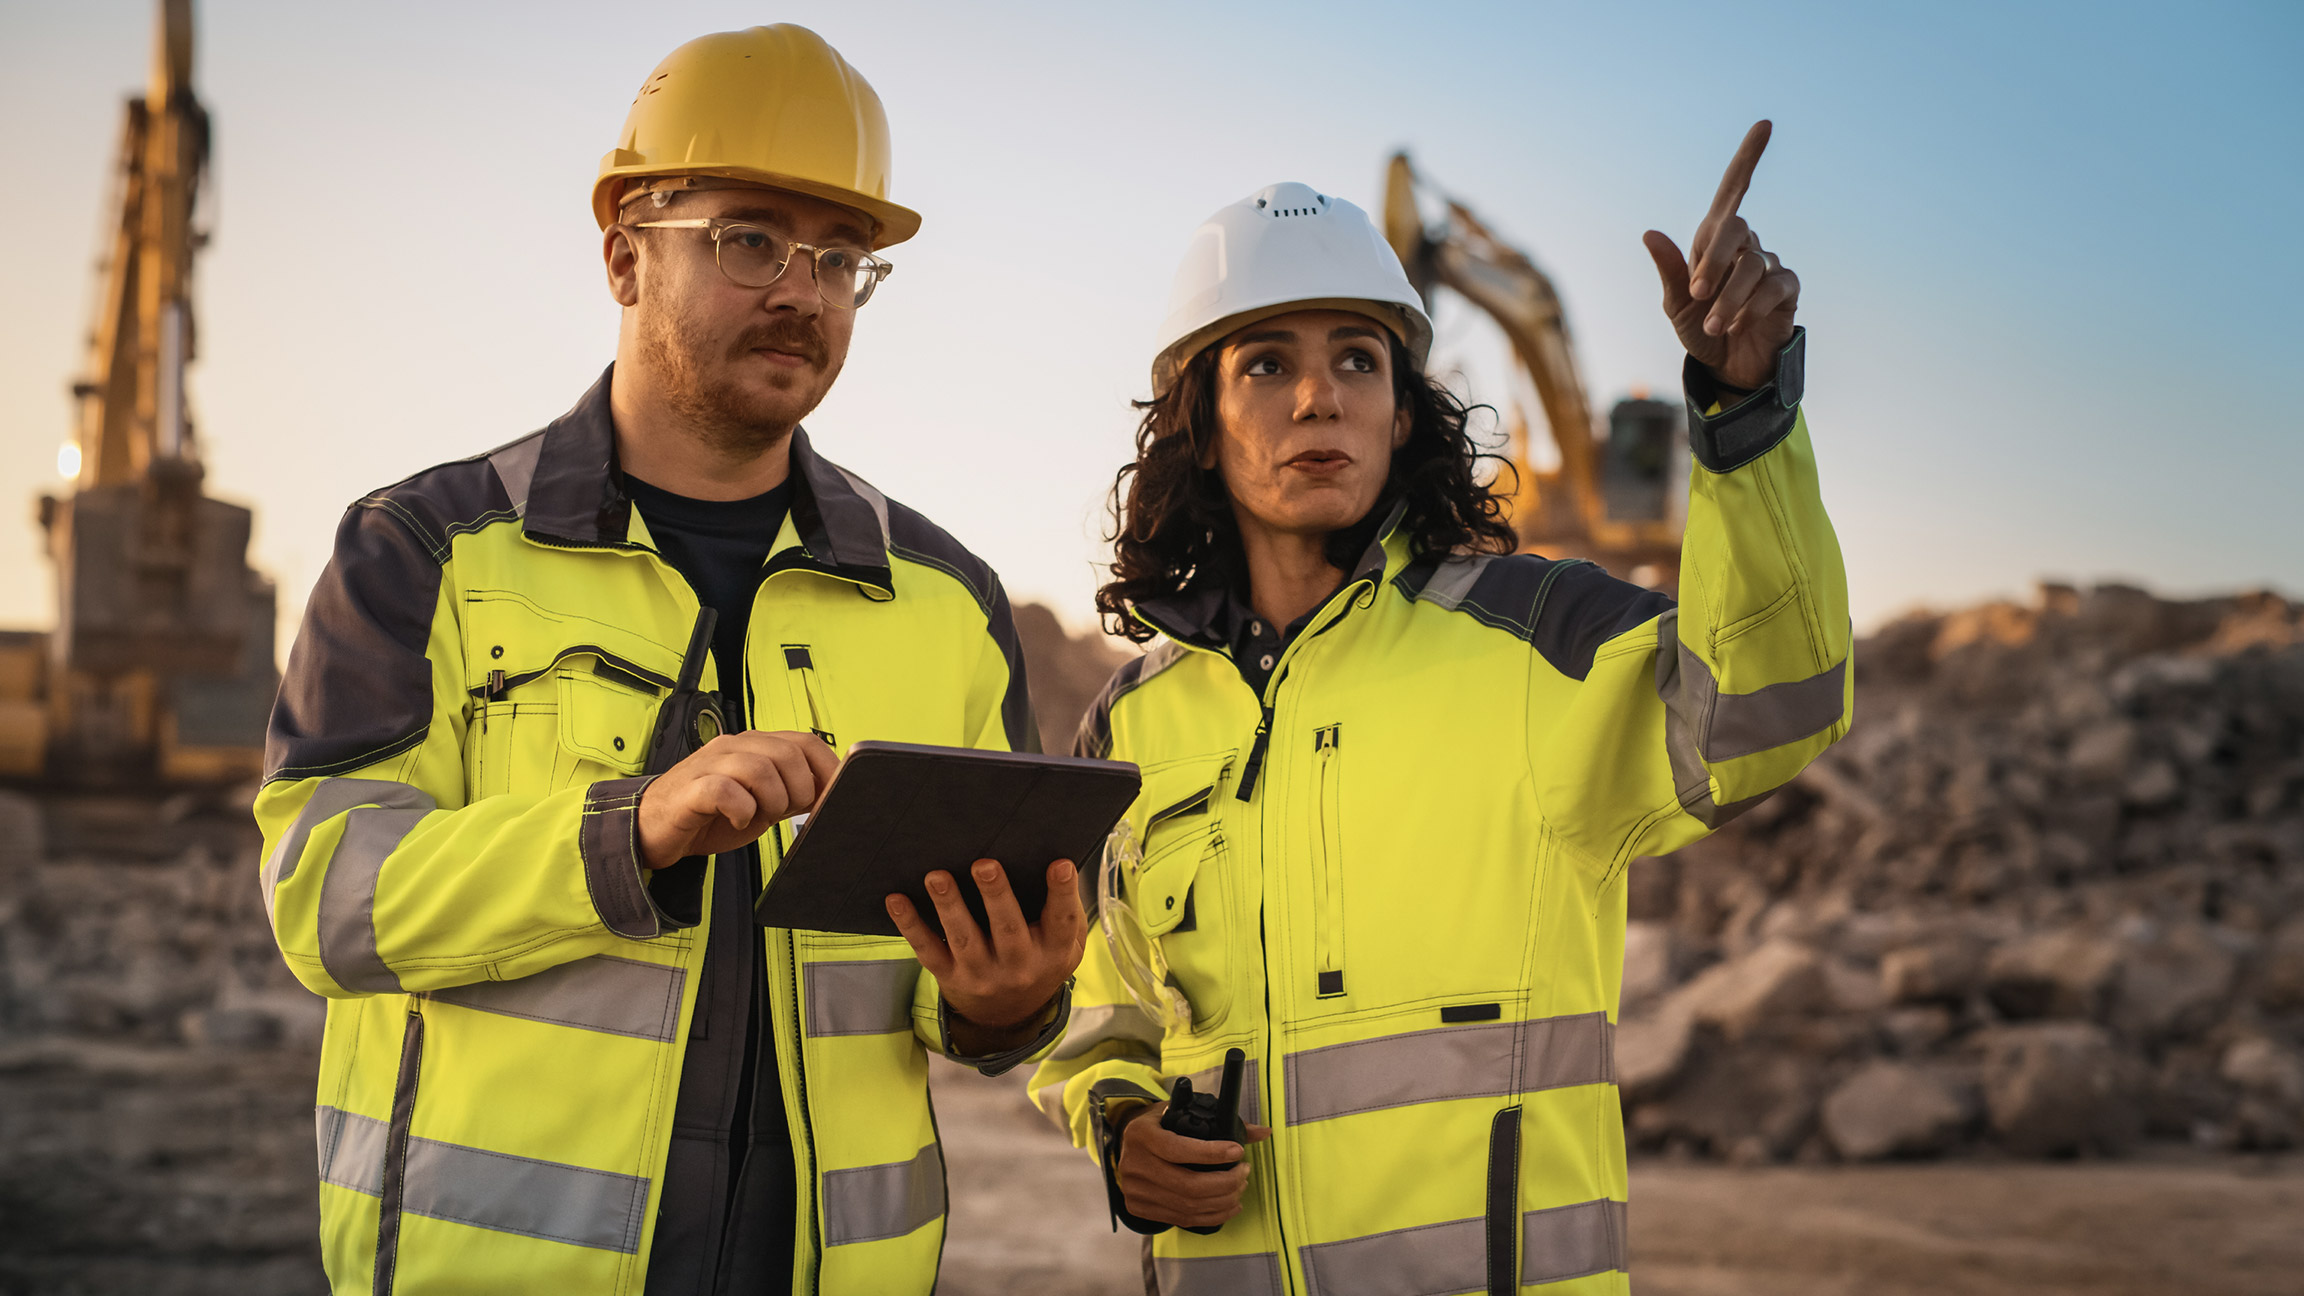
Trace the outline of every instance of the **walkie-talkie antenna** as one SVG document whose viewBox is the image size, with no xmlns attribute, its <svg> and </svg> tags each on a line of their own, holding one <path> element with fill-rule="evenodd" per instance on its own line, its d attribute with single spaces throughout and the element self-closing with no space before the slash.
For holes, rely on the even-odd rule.
<svg viewBox="0 0 2304 1296">
<path fill-rule="evenodd" d="M 699 687 L 716 628 L 717 611 L 709 606 L 700 607 L 681 665 L 676 687 L 682 691 L 694 691 Z"/>
<path fill-rule="evenodd" d="M 1227 1051 L 1216 1108 L 1223 1118 L 1228 1120 L 1238 1114 L 1246 1053 L 1238 1047 Z"/>
</svg>

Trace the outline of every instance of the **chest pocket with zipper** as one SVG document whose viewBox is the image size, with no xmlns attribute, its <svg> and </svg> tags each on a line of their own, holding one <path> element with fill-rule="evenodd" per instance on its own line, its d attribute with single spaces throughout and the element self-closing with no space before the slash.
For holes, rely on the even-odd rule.
<svg viewBox="0 0 2304 1296">
<path fill-rule="evenodd" d="M 1150 936 L 1158 941 L 1172 980 L 1192 1005 L 1193 1028 L 1199 1032 L 1220 1025 L 1228 1013 L 1236 976 L 1231 960 L 1240 929 L 1242 897 L 1229 876 L 1230 853 L 1222 822 L 1234 754 L 1226 752 L 1148 768 L 1142 797 L 1144 858 L 1136 893 L 1128 897 Z"/>
<path fill-rule="evenodd" d="M 1313 736 L 1314 792 L 1313 843 L 1315 994 L 1323 1000 L 1345 995 L 1345 939 L 1344 850 L 1341 809 L 1342 785 L 1341 724 L 1334 724 L 1315 729 Z"/>
<path fill-rule="evenodd" d="M 782 649 L 793 714 L 797 723 L 807 728 L 838 753 L 839 749 L 823 682 L 811 646 L 803 644 L 785 644 Z"/>
<path fill-rule="evenodd" d="M 467 794 L 472 799 L 496 795 L 540 795 L 591 782 L 632 776 L 642 771 L 658 708 L 666 692 L 645 667 L 595 648 L 564 650 L 544 666 L 516 674 L 494 669 L 474 691 L 476 706 L 467 723 L 466 754 Z"/>
</svg>

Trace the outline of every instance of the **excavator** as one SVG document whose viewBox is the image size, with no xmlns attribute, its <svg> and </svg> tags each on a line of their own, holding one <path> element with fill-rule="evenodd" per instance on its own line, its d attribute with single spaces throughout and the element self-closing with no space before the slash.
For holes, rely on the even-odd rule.
<svg viewBox="0 0 2304 1296">
<path fill-rule="evenodd" d="M 148 91 L 127 101 L 85 375 L 73 384 L 78 426 L 58 461 L 72 489 L 39 500 L 39 518 L 56 571 L 59 609 L 53 632 L 0 632 L 0 778 L 63 785 L 128 785 L 228 782 L 259 774 L 265 723 L 278 681 L 274 657 L 275 589 L 246 562 L 252 512 L 208 496 L 184 379 L 197 342 L 191 292 L 194 259 L 208 238 L 195 221 L 211 146 L 210 119 L 191 85 L 193 36 L 191 0 L 162 0 Z"/>
<path fill-rule="evenodd" d="M 1557 467 L 1537 468 L 1528 415 L 1513 401 L 1502 456 L 1516 475 L 1508 509 L 1523 552 L 1592 559 L 1619 577 L 1671 592 L 1677 586 L 1685 482 L 1684 413 L 1679 404 L 1636 397 L 1620 401 L 1612 408 L 1604 438 L 1597 434 L 1565 314 L 1551 280 L 1527 255 L 1504 242 L 1461 202 L 1443 195 L 1420 176 L 1404 151 L 1388 162 L 1384 206 L 1385 234 L 1430 310 L 1441 287 L 1462 297 L 1496 321 L 1532 384 L 1557 457 Z M 1439 219 L 1427 221 L 1426 209 L 1437 209 Z"/>
</svg>

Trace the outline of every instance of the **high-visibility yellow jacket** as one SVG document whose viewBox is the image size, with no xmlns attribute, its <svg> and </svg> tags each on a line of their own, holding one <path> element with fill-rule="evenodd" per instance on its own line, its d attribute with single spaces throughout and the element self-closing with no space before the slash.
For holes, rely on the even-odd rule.
<svg viewBox="0 0 2304 1296">
<path fill-rule="evenodd" d="M 619 489 L 605 376 L 571 413 L 493 453 L 429 470 L 353 505 L 311 602 L 282 687 L 256 813 L 267 840 L 262 885 L 280 949 L 299 979 L 330 1000 L 317 1103 L 325 1268 L 335 1291 L 638 1293 L 643 1286 L 683 1055 L 705 954 L 709 868 L 693 860 L 650 877 L 637 858 L 636 811 L 649 737 L 698 615 L 697 595 L 651 545 L 645 521 Z M 705 686 L 742 691 L 755 728 L 951 745 L 1036 748 L 1007 598 L 993 573 L 937 527 L 814 453 L 797 430 L 791 446 L 795 499 L 751 610 L 741 682 L 706 676 Z M 945 1202 L 943 1164 L 926 1090 L 927 1050 L 945 1048 L 940 995 L 902 940 L 768 930 L 762 973 L 799 1182 L 794 1292 L 928 1293 L 939 1263 Z M 782 858 L 774 833 L 760 844 L 765 873 Z M 997 1070 L 1022 1051 L 972 1062 Z"/>
<path fill-rule="evenodd" d="M 1625 1292 L 1626 1162 L 1612 1049 L 1631 861 L 1685 845 L 1788 780 L 1849 726 L 1851 639 L 1841 554 L 1821 502 L 1809 437 L 1796 412 L 1798 341 L 1787 350 L 1788 381 L 1698 421 L 1679 603 L 1613 579 L 1590 563 L 1440 555 L 1415 560 L 1389 531 L 1289 644 L 1258 697 L 1205 621 L 1209 600 L 1178 597 L 1136 610 L 1166 637 L 1119 672 L 1083 725 L 1083 752 L 1139 762 L 1144 790 L 1129 818 L 1144 847 L 1140 880 L 1124 898 L 1159 945 L 1192 1013 L 1189 1028 L 1163 1030 L 1126 993 L 1105 942 L 1093 939 L 1078 978 L 1067 1035 L 1033 1078 L 1033 1100 L 1086 1148 L 1101 1144 L 1106 1100 L 1162 1097 L 1177 1075 L 1208 1093 L 1228 1047 L 1249 1055 L 1245 1117 L 1276 1132 L 1253 1150 L 1244 1211 L 1211 1236 L 1170 1229 L 1154 1238 L 1154 1270 L 1162 1296 L 1398 1296 L 1402 1293 Z"/>
</svg>

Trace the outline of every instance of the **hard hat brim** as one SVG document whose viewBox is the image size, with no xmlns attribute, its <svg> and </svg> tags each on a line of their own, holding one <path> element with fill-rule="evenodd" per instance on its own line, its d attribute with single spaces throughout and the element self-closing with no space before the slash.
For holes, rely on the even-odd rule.
<svg viewBox="0 0 2304 1296">
<path fill-rule="evenodd" d="M 872 250 L 877 251 L 913 238 L 923 220 L 917 211 L 848 189 L 795 176 L 736 166 L 699 167 L 674 165 L 636 166 L 606 168 L 594 185 L 592 203 L 598 227 L 604 230 L 617 219 L 617 207 L 625 181 L 659 176 L 696 175 L 743 181 L 814 197 L 859 211 L 873 222 Z"/>
<path fill-rule="evenodd" d="M 1427 361 L 1432 338 L 1430 323 L 1422 311 L 1398 303 L 1351 297 L 1301 299 L 1276 302 L 1236 312 L 1192 332 L 1161 351 L 1153 365 L 1154 396 L 1164 395 L 1188 363 L 1203 350 L 1252 324 L 1298 311 L 1335 310 L 1360 314 L 1385 327 L 1390 334 L 1402 342 L 1419 372 Z"/>
</svg>

